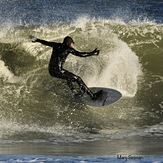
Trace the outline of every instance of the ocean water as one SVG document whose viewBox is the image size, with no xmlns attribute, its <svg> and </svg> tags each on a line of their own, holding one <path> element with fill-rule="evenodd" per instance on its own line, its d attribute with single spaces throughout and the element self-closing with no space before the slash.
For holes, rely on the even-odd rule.
<svg viewBox="0 0 163 163">
<path fill-rule="evenodd" d="M 162 0 L 146 0 L 142 1 L 136 0 L 92 0 L 88 1 L 82 0 L 71 0 L 67 1 L 59 0 L 32 0 L 27 1 L 19 0 L 1 0 L 0 5 L 0 119 L 0 162 L 66 162 L 106 162 L 110 161 L 118 162 L 122 161 L 147 162 L 162 162 L 163 146 L 163 4 Z M 51 41 L 62 42 L 63 38 L 68 35 L 74 38 L 76 50 L 84 51 L 91 51 L 95 48 L 101 49 L 99 57 L 80 58 L 70 55 L 65 65 L 66 69 L 82 77 L 82 78 L 88 86 L 108 87 L 119 90 L 123 95 L 122 99 L 112 105 L 104 107 L 90 107 L 75 99 L 73 97 L 65 81 L 53 78 L 48 73 L 48 64 L 51 53 L 51 49 L 38 43 L 32 43 L 28 35 Z"/>
</svg>

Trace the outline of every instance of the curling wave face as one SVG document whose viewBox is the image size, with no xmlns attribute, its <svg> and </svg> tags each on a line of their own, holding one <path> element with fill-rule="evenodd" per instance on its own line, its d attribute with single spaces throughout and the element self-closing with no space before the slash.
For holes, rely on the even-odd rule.
<svg viewBox="0 0 163 163">
<path fill-rule="evenodd" d="M 161 122 L 162 109 L 161 104 L 162 93 L 159 88 L 162 86 L 162 50 L 163 25 L 150 22 L 134 22 L 126 23 L 119 21 L 96 19 L 91 19 L 87 17 L 81 17 L 70 23 L 56 23 L 49 25 L 30 25 L 12 26 L 10 23 L 4 30 L 3 26 L 0 35 L 0 89 L 1 93 L 0 98 L 1 108 L 0 106 L 1 125 L 3 129 L 13 123 L 20 125 L 17 129 L 2 135 L 13 135 L 17 130 L 24 132 L 27 128 L 32 132 L 31 127 L 37 125 L 37 128 L 54 127 L 58 124 L 62 126 L 58 129 L 65 130 L 65 126 L 70 126 L 77 129 L 100 130 L 111 129 L 116 130 L 125 127 L 149 125 Z M 124 97 L 114 105 L 108 107 L 101 110 L 97 108 L 91 108 L 74 99 L 65 82 L 61 80 L 53 78 L 49 75 L 47 69 L 49 60 L 51 53 L 51 49 L 40 44 L 33 44 L 28 38 L 29 35 L 33 35 L 39 38 L 52 41 L 61 42 L 66 35 L 72 36 L 75 41 L 76 48 L 81 51 L 90 51 L 97 47 L 102 51 L 98 57 L 91 57 L 84 59 L 78 58 L 71 55 L 68 59 L 65 68 L 82 77 L 88 86 L 109 87 L 121 91 Z M 44 130 L 45 132 L 49 133 L 49 130 Z"/>
</svg>

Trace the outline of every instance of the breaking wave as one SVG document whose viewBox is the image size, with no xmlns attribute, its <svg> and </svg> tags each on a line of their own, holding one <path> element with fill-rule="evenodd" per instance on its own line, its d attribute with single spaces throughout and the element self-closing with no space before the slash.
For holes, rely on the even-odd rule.
<svg viewBox="0 0 163 163">
<path fill-rule="evenodd" d="M 162 48 L 162 25 L 149 22 L 134 22 L 126 23 L 116 20 L 91 19 L 87 17 L 79 17 L 76 21 L 69 23 L 58 23 L 42 25 L 23 25 L 15 26 L 8 24 L 5 28 L 1 27 L 0 40 L 0 92 L 1 90 L 0 101 L 1 105 L 0 110 L 1 123 L 6 124 L 6 122 L 19 124 L 17 129 L 21 128 L 22 132 L 29 129 L 29 125 L 35 126 L 41 126 L 49 130 L 44 131 L 48 133 L 50 129 L 55 128 L 58 124 L 64 126 L 76 126 L 79 130 L 85 128 L 91 132 L 95 128 L 99 130 L 107 128 L 114 129 L 128 126 L 133 124 L 138 125 L 159 122 L 162 112 L 158 104 L 162 101 L 155 101 L 155 97 L 151 96 L 151 102 L 147 104 L 147 98 L 146 94 L 150 93 L 149 88 L 155 86 L 161 85 L 163 73 L 157 66 L 161 68 Z M 75 41 L 76 48 L 81 51 L 91 51 L 95 48 L 101 49 L 99 57 L 91 57 L 83 59 L 70 55 L 64 67 L 81 77 L 88 86 L 109 87 L 119 90 L 123 95 L 122 99 L 114 105 L 101 109 L 89 107 L 78 101 L 73 98 L 65 82 L 61 80 L 53 78 L 49 75 L 47 69 L 49 60 L 51 53 L 51 49 L 38 43 L 32 43 L 28 38 L 29 34 L 37 37 L 51 41 L 61 42 L 66 35 L 72 36 Z M 150 50 L 152 46 L 155 51 L 157 56 L 157 62 L 150 63 L 156 58 Z M 161 99 L 161 94 L 156 88 L 154 91 L 157 95 L 157 99 Z M 153 121 L 147 121 L 152 117 L 154 117 Z M 30 127 L 30 131 L 33 132 L 33 128 Z M 60 130 L 66 130 L 62 126 Z M 1 125 L 2 130 L 5 125 Z M 157 115 L 154 113 L 159 110 Z M 9 127 L 11 131 L 13 127 Z M 18 131 L 13 130 L 14 133 Z M 12 130 L 9 135 L 12 134 Z"/>
</svg>

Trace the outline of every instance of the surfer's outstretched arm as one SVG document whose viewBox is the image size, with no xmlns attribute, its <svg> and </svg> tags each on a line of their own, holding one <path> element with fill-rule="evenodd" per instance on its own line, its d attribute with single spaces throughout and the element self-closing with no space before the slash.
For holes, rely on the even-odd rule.
<svg viewBox="0 0 163 163">
<path fill-rule="evenodd" d="M 90 52 L 80 52 L 72 48 L 71 53 L 76 56 L 83 57 L 87 57 L 95 55 L 97 55 L 95 56 L 99 55 L 100 50 L 97 50 L 97 47 L 94 51 Z"/>
<path fill-rule="evenodd" d="M 38 42 L 44 45 L 48 46 L 53 47 L 54 43 L 55 42 L 50 42 L 45 40 L 39 39 L 33 36 L 30 36 L 30 40 L 31 39 L 33 43 Z"/>
</svg>

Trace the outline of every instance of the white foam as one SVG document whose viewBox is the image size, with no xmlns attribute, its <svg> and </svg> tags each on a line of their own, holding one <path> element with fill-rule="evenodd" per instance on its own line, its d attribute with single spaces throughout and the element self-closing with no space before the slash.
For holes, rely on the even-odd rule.
<svg viewBox="0 0 163 163">
<path fill-rule="evenodd" d="M 30 124 L 32 125 L 25 124 L 27 125 L 20 124 L 16 122 L 1 119 L 0 124 L 0 139 L 6 138 L 7 137 L 14 136 L 14 134 L 20 134 L 24 133 L 25 134 L 30 132 L 34 132 L 42 134 L 46 133 L 47 134 L 53 134 L 55 136 L 70 136 L 76 133 L 76 130 L 73 130 L 72 127 L 63 126 L 61 125 L 57 125 L 57 124 L 53 126 L 40 126 L 36 124 Z M 21 108 L 19 111 L 21 112 Z"/>
<path fill-rule="evenodd" d="M 122 41 L 115 38 L 114 40 L 115 46 L 114 50 L 112 52 L 108 53 L 109 57 L 108 63 L 107 64 L 104 68 L 101 73 L 96 80 L 96 82 L 91 82 L 99 86 L 106 87 L 110 87 L 116 89 L 117 89 L 122 92 L 124 96 L 133 96 L 136 94 L 138 82 L 138 78 L 141 73 L 141 70 L 138 58 L 134 52 L 130 49 L 126 43 Z"/>
<path fill-rule="evenodd" d="M 80 28 L 84 30 L 86 28 L 89 22 L 90 25 L 90 22 L 94 22 L 94 20 L 85 15 L 83 15 L 81 16 L 71 24 L 77 28 Z M 91 23 L 92 25 L 94 24 L 92 23 Z"/>
<path fill-rule="evenodd" d="M 0 78 L 3 82 L 10 83 L 18 83 L 22 81 L 22 78 L 20 77 L 14 76 L 14 74 L 9 70 L 7 66 L 5 66 L 5 64 L 1 59 L 0 62 Z"/>
<path fill-rule="evenodd" d="M 3 24 L 1 24 L 0 33 L 0 39 L 6 36 L 6 35 L 13 27 L 13 23 L 8 21 L 9 22 L 7 22 Z"/>
<path fill-rule="evenodd" d="M 5 81 L 9 79 L 13 78 L 13 76 L 14 76 L 12 72 L 10 71 L 9 70 L 5 65 L 5 64 L 1 59 L 0 62 L 0 78 L 2 78 L 4 82 Z"/>
</svg>

